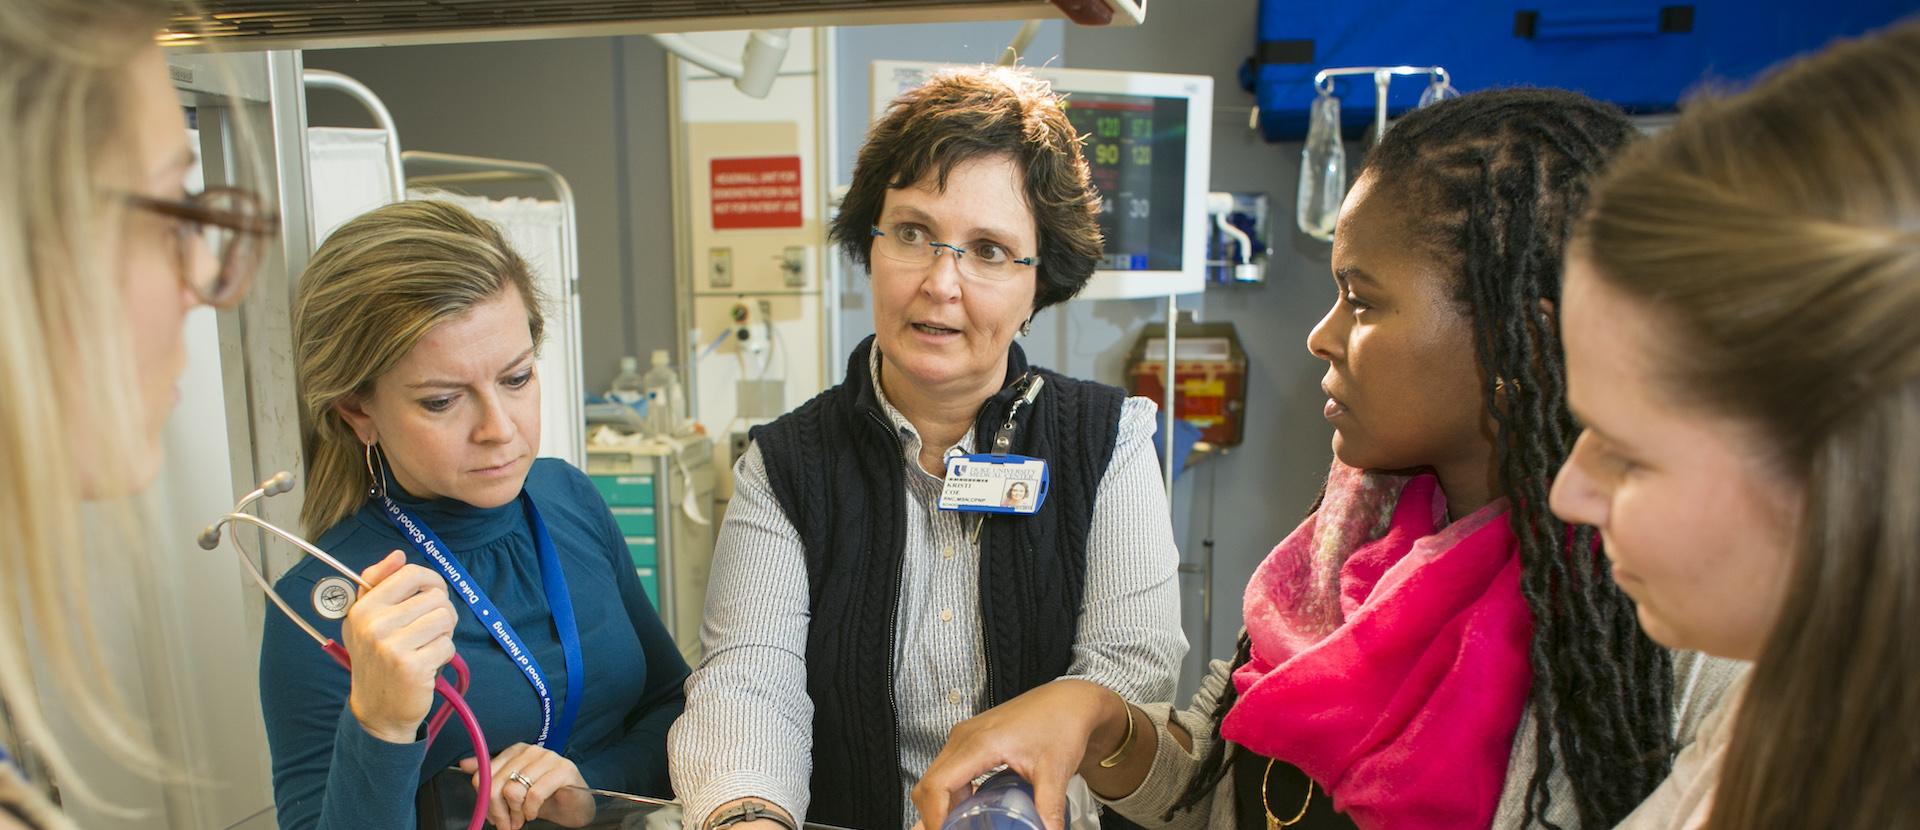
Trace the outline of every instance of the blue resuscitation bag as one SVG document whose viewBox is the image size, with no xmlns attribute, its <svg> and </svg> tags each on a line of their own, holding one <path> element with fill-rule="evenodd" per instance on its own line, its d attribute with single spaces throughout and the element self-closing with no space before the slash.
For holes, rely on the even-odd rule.
<svg viewBox="0 0 1920 830">
<path fill-rule="evenodd" d="M 990 777 L 978 787 L 975 793 L 954 806 L 941 830 L 1043 830 L 1043 823 L 1039 815 L 1031 786 L 1011 769 L 1004 769 Z"/>
</svg>

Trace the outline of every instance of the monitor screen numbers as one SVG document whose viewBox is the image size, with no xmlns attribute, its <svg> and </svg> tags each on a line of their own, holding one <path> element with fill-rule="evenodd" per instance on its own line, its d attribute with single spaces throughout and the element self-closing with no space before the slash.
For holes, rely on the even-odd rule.
<svg viewBox="0 0 1920 830">
<path fill-rule="evenodd" d="M 1085 139 L 1083 151 L 1091 170 L 1092 182 L 1101 195 L 1099 223 L 1107 242 L 1100 269 L 1116 271 L 1181 271 L 1185 214 L 1188 100 L 1180 98 L 1075 92 L 1066 95 L 1065 108 L 1070 122 Z"/>
</svg>

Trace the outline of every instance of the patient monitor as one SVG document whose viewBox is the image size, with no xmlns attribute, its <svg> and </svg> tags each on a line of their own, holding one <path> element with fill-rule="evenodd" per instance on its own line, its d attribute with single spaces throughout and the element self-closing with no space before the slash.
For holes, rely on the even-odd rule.
<svg viewBox="0 0 1920 830">
<path fill-rule="evenodd" d="M 1153 297 L 1200 292 L 1204 287 L 1212 96 L 1212 77 L 1152 73 L 1038 68 L 1031 70 L 1063 95 L 1069 120 L 1086 141 L 1082 147 L 1101 198 L 1099 224 L 1107 242 L 1095 276 L 1080 296 L 1095 299 Z M 873 65 L 873 100 L 876 119 L 898 94 L 920 83 L 947 64 L 877 60 Z"/>
</svg>

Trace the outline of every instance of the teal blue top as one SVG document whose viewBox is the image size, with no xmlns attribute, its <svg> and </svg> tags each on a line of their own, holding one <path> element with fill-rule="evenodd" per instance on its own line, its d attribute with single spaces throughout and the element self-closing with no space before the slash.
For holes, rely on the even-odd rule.
<svg viewBox="0 0 1920 830">
<path fill-rule="evenodd" d="M 593 787 L 670 797 L 665 744 L 669 727 L 682 711 L 687 666 L 642 588 L 615 520 L 587 476 L 561 460 L 538 459 L 525 484 L 554 540 L 578 621 L 584 677 L 583 698 L 566 754 Z M 280 827 L 288 830 L 413 829 L 416 791 L 429 777 L 472 754 L 471 742 L 457 718 L 450 719 L 430 751 L 423 741 L 394 745 L 366 733 L 347 707 L 350 677 L 291 621 L 269 608 L 261 653 L 260 684 Z M 454 500 L 416 500 L 390 482 L 393 497 L 440 537 L 529 646 L 553 690 L 555 712 L 564 707 L 567 681 L 563 655 L 541 583 L 539 559 L 520 503 L 483 510 Z M 471 669 L 471 687 L 466 697 L 481 725 L 491 752 L 537 740 L 541 724 L 540 702 L 528 681 L 461 601 L 454 645 Z M 358 572 L 399 549 L 410 563 L 434 569 L 370 503 L 317 538 L 318 545 Z M 275 587 L 323 635 L 339 639 L 340 623 L 316 611 L 315 584 L 335 572 L 309 557 L 288 572 Z"/>
</svg>

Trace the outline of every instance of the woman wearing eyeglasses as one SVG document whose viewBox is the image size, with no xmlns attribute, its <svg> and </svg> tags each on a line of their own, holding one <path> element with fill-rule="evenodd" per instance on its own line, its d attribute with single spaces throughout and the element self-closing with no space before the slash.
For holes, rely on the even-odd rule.
<svg viewBox="0 0 1920 830">
<path fill-rule="evenodd" d="M 71 587 L 90 583 L 89 573 L 127 568 L 132 557 L 149 555 L 135 537 L 92 548 L 83 547 L 82 503 L 119 501 L 149 487 L 162 461 L 161 431 L 177 397 L 174 386 L 186 363 L 182 326 L 188 312 L 201 305 L 230 306 L 242 296 L 271 222 L 252 196 L 232 190 L 190 195 L 184 185 L 195 156 L 155 36 L 171 8 L 159 0 L 10 0 L 0 5 L 0 116 L 9 133 L 0 143 L 0 388 L 0 518 L 10 538 L 0 551 L 0 620 L 0 692 L 11 727 L 5 749 L 30 748 L 60 782 L 64 797 L 102 806 L 114 799 L 91 786 L 49 729 L 35 683 L 59 696 L 57 705 L 88 732 L 99 749 L 133 769 L 163 769 L 162 762 L 99 679 L 115 676 L 91 626 L 91 594 Z M 71 826 L 41 793 L 48 781 L 27 781 L 11 761 L 0 761 L 0 828 Z M 24 622 L 44 660 L 36 666 L 27 649 Z"/>
<path fill-rule="evenodd" d="M 673 776 L 691 827 L 795 825 L 804 818 L 853 828 L 909 827 L 916 818 L 907 794 L 955 724 L 1036 686 L 1064 677 L 1083 678 L 1136 700 L 1169 700 L 1186 643 L 1179 627 L 1175 547 L 1151 442 L 1155 405 L 1111 387 L 1065 377 L 1031 365 L 1014 338 L 1040 310 L 1069 299 L 1086 284 L 1102 251 L 1096 204 L 1075 132 L 1046 84 L 1019 70 L 979 68 L 948 72 L 903 95 L 870 131 L 832 237 L 871 273 L 876 333 L 853 351 L 844 382 L 756 433 L 736 468 L 735 494 L 720 532 L 706 608 L 705 659 L 689 681 L 687 710 L 669 740 Z M 1045 463 L 1052 483 L 1046 498 L 1030 516 L 999 507 L 1012 478 L 996 476 L 1001 465 Z"/>
</svg>

